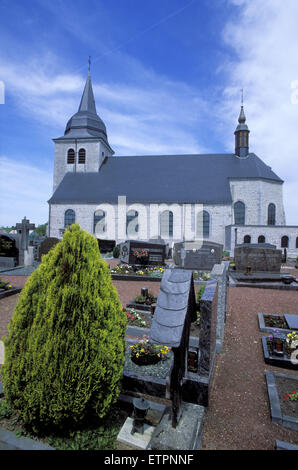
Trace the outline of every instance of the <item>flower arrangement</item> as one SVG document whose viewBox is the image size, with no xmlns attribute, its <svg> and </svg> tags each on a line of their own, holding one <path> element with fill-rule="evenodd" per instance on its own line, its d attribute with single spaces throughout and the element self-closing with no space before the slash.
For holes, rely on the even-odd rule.
<svg viewBox="0 0 298 470">
<path fill-rule="evenodd" d="M 139 294 L 135 296 L 134 301 L 136 303 L 148 305 L 151 305 L 157 301 L 157 298 L 149 291 L 147 295 L 148 296 L 144 296 L 140 294 Z"/>
<path fill-rule="evenodd" d="M 292 401 L 298 401 L 298 392 L 296 391 L 292 391 L 294 392 L 285 395 L 284 398 L 289 400 Z"/>
<path fill-rule="evenodd" d="M 0 277 L 0 288 L 7 290 L 12 288 L 12 285 L 8 282 L 3 281 Z"/>
<path fill-rule="evenodd" d="M 298 333 L 294 332 L 287 334 L 286 341 L 289 346 L 291 346 L 293 342 L 298 341 Z"/>
<path fill-rule="evenodd" d="M 136 363 L 140 365 L 144 364 L 148 365 L 149 364 L 153 364 L 163 360 L 167 359 L 167 355 L 170 350 L 167 346 L 158 345 L 150 343 L 148 336 L 144 335 L 142 339 L 130 346 L 131 352 L 131 359 Z"/>
<path fill-rule="evenodd" d="M 147 250 L 140 249 L 137 249 L 133 250 L 133 255 L 138 259 L 143 259 L 148 258 L 149 254 L 149 251 Z"/>
<path fill-rule="evenodd" d="M 140 314 L 139 314 L 133 309 L 132 309 L 129 311 L 123 307 L 123 309 L 126 313 L 127 317 L 127 321 L 129 325 L 130 324 L 141 327 L 145 327 L 146 326 L 146 322 L 141 318 Z"/>
</svg>

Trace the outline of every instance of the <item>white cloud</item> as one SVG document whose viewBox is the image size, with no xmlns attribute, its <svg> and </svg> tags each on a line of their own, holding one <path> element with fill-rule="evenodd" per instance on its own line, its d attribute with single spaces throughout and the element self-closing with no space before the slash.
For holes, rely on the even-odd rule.
<svg viewBox="0 0 298 470">
<path fill-rule="evenodd" d="M 50 198 L 52 189 L 52 170 L 42 170 L 21 162 L 16 162 L 5 156 L 0 156 L 0 166 L 1 170 L 0 177 L 0 226 L 11 226 L 21 221 L 24 216 L 37 226 L 38 225 L 44 223 L 48 220 L 48 207 L 47 200 Z"/>
<path fill-rule="evenodd" d="M 293 225 L 298 224 L 297 203 L 298 177 L 298 140 L 297 136 L 298 118 L 298 105 L 291 102 L 292 93 L 291 84 L 294 80 L 298 80 L 298 56 L 297 52 L 298 34 L 297 24 L 298 10 L 298 2 L 294 0 L 283 2 L 276 0 L 251 0 L 240 1 L 231 0 L 238 10 L 239 15 L 226 25 L 223 36 L 225 41 L 236 53 L 236 59 L 225 64 L 229 85 L 226 89 L 222 105 L 217 108 L 222 109 L 221 120 L 227 124 L 222 127 L 222 138 L 225 139 L 227 149 L 233 145 L 233 135 L 229 135 L 227 130 L 235 120 L 234 109 L 239 109 L 240 99 L 240 88 L 244 88 L 244 102 L 248 125 L 250 129 L 250 149 L 262 158 L 284 181 L 284 199 L 287 223 Z"/>
</svg>

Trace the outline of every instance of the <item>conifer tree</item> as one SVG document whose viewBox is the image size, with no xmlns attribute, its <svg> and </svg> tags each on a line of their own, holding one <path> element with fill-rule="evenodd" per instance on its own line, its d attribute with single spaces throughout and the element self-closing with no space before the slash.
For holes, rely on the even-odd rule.
<svg viewBox="0 0 298 470">
<path fill-rule="evenodd" d="M 125 355 L 125 341 L 126 319 L 116 290 L 112 283 L 108 265 L 101 257 L 96 239 L 82 230 L 77 223 L 65 231 L 62 241 L 50 250 L 48 254 L 43 256 L 41 265 L 32 273 L 21 293 L 9 326 L 9 337 L 4 339 L 5 347 L 5 359 L 1 373 L 3 377 L 4 393 L 11 406 L 19 411 L 25 423 L 36 430 L 51 427 L 69 427 L 80 423 L 91 413 L 101 418 L 106 414 L 119 395 Z"/>
</svg>

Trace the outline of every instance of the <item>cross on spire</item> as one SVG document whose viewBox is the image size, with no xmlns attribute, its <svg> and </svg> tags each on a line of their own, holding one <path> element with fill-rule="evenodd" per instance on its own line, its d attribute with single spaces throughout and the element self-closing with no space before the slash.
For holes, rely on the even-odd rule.
<svg viewBox="0 0 298 470">
<path fill-rule="evenodd" d="M 89 56 L 88 63 L 88 72 L 90 75 L 91 61 L 91 56 Z"/>
<path fill-rule="evenodd" d="M 243 107 L 243 88 L 241 88 L 240 92 L 241 90 L 241 104 Z"/>
</svg>

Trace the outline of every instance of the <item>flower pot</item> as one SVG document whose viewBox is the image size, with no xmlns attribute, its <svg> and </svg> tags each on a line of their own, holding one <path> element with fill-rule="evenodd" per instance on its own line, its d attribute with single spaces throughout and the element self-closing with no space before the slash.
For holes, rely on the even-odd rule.
<svg viewBox="0 0 298 470">
<path fill-rule="evenodd" d="M 161 362 L 161 357 L 157 356 L 156 354 L 152 355 L 148 354 L 144 355 L 140 355 L 138 358 L 135 354 L 131 354 L 131 359 L 135 364 L 140 365 L 150 365 L 157 364 L 160 360 Z"/>
</svg>

